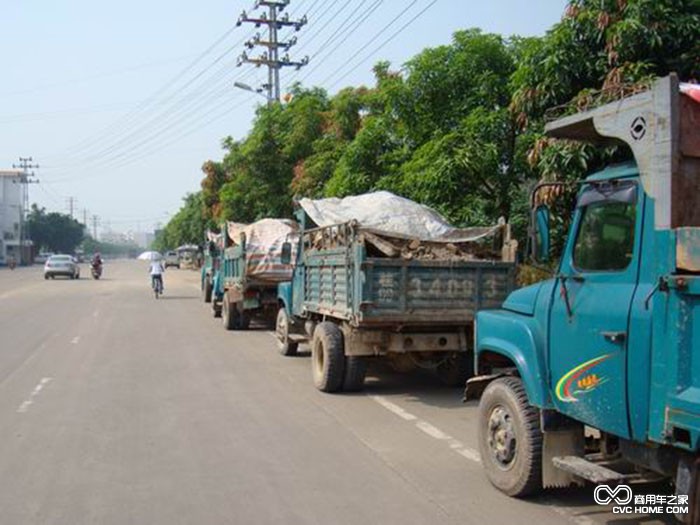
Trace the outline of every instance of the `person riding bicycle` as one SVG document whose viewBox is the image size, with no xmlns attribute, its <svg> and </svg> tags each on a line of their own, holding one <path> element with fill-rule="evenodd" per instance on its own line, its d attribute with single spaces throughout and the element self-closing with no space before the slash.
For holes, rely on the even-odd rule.
<svg viewBox="0 0 700 525">
<path fill-rule="evenodd" d="M 154 289 L 157 281 L 158 281 L 160 285 L 160 289 L 161 293 L 164 291 L 163 274 L 165 270 L 161 260 L 160 259 L 156 260 L 153 260 L 150 265 L 150 269 L 151 283 Z"/>
</svg>

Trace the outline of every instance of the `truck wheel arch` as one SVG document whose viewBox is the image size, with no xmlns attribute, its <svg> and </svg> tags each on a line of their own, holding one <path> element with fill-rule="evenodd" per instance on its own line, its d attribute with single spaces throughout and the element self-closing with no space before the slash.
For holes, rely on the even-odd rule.
<svg viewBox="0 0 700 525">
<path fill-rule="evenodd" d="M 533 406 L 545 407 L 547 398 L 547 386 L 538 369 L 528 366 L 524 351 L 505 341 L 498 345 L 485 345 L 478 350 L 476 365 L 477 376 L 468 381 L 464 399 L 473 399 L 479 396 L 490 382 L 500 377 L 513 375 L 521 378 L 524 387 L 529 401 Z"/>
</svg>

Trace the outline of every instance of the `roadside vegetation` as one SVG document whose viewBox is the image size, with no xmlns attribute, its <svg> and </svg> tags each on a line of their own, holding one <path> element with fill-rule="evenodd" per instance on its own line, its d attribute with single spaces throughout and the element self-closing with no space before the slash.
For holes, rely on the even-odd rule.
<svg viewBox="0 0 700 525">
<path fill-rule="evenodd" d="M 473 29 L 456 32 L 449 45 L 426 49 L 399 68 L 384 61 L 374 65 L 374 86 L 347 87 L 331 97 L 323 88 L 294 85 L 285 103 L 259 107 L 249 135 L 237 141 L 228 136 L 222 142 L 225 153 L 221 160 L 204 162 L 201 190 L 185 197 L 183 206 L 156 239 L 156 249 L 201 242 L 203 230 L 226 220 L 249 222 L 265 217 L 290 217 L 294 198 L 341 196 L 385 189 L 434 207 L 457 226 L 491 224 L 502 216 L 511 222 L 520 241 L 525 239 L 529 190 L 540 180 L 557 180 L 570 183 L 570 190 L 556 196 L 558 205 L 567 208 L 579 177 L 611 160 L 624 159 L 626 153 L 614 150 L 597 153 L 592 148 L 544 139 L 543 126 L 552 108 L 559 108 L 559 114 L 617 97 L 657 76 L 676 71 L 684 81 L 700 80 L 700 0 L 576 0 L 569 3 L 560 21 L 541 38 L 506 37 Z"/>
</svg>

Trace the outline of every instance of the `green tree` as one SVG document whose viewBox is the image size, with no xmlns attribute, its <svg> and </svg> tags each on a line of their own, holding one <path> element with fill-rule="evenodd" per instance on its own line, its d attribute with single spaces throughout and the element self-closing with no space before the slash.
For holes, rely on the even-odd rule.
<svg viewBox="0 0 700 525">
<path fill-rule="evenodd" d="M 206 228 L 210 226 L 206 221 L 203 215 L 203 198 L 201 192 L 188 194 L 184 199 L 184 203 L 182 207 L 172 218 L 161 232 L 157 236 L 153 245 L 154 249 L 160 251 L 164 251 L 175 248 L 184 244 L 202 244 Z"/>
<path fill-rule="evenodd" d="M 38 250 L 46 250 L 59 253 L 72 253 L 83 240 L 84 236 L 84 226 L 69 215 L 53 212 L 47 213 L 45 209 L 33 204 L 27 218 L 26 226 L 30 238 Z"/>
</svg>

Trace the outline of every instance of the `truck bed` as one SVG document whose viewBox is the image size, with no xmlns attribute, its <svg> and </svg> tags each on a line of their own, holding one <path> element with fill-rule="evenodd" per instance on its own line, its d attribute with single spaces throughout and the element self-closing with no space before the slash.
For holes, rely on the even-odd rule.
<svg viewBox="0 0 700 525">
<path fill-rule="evenodd" d="M 473 321 L 476 311 L 482 308 L 497 308 L 514 286 L 514 263 L 498 261 L 475 261 L 407 260 L 402 258 L 366 257 L 364 247 L 356 245 L 351 247 L 307 252 L 305 257 L 304 296 L 304 307 L 306 311 L 344 319 L 356 326 L 428 326 L 465 325 Z"/>
</svg>

